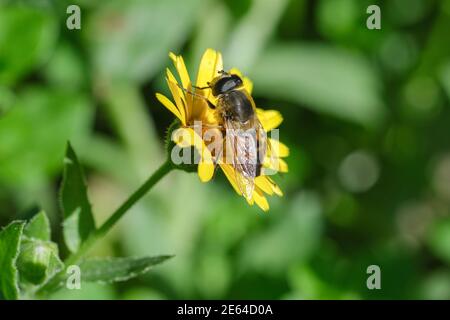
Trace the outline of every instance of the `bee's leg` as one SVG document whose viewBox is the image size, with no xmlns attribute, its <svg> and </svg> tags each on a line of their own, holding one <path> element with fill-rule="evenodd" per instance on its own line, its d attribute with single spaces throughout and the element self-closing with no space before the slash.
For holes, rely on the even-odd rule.
<svg viewBox="0 0 450 320">
<path fill-rule="evenodd" d="M 216 107 L 212 102 L 207 99 L 206 100 L 206 101 L 209 107 L 214 110 L 215 108 L 216 110 Z"/>
<path fill-rule="evenodd" d="M 207 104 L 212 104 L 207 98 L 203 96 L 190 91 L 188 89 L 184 88 L 180 85 L 177 82 L 177 85 L 180 89 L 189 94 L 205 100 L 209 103 Z M 198 89 L 205 89 L 210 87 L 202 87 L 192 86 L 193 88 Z M 214 108 L 216 107 L 213 104 Z"/>
<path fill-rule="evenodd" d="M 210 88 L 210 82 L 207 82 L 207 86 L 201 87 L 196 86 L 192 86 L 193 88 L 201 90 L 208 89 Z"/>
<path fill-rule="evenodd" d="M 188 89 L 184 88 L 180 85 L 177 82 L 177 86 L 182 90 L 187 93 L 197 97 L 205 100 L 210 108 L 212 109 L 216 109 L 216 107 L 210 100 L 203 96 L 190 91 Z M 205 89 L 210 87 L 201 87 L 193 86 L 193 88 L 198 89 Z"/>
<path fill-rule="evenodd" d="M 194 86 L 193 87 L 193 88 L 201 90 L 206 89 L 212 88 L 210 86 L 210 82 L 207 82 L 207 86 L 202 87 Z M 208 105 L 211 109 L 216 109 L 216 106 L 210 101 L 208 100 L 210 99 L 205 98 L 206 101 Z"/>
</svg>

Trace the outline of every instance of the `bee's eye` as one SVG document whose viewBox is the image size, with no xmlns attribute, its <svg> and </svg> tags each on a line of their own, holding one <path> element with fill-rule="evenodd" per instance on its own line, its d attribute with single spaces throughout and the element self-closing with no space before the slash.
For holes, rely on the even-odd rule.
<svg viewBox="0 0 450 320">
<path fill-rule="evenodd" d="M 235 75 L 228 75 L 230 76 L 223 77 L 216 81 L 213 86 L 212 89 L 212 94 L 215 96 L 225 93 L 231 90 L 233 90 L 241 86 L 242 84 L 242 80 L 239 76 Z"/>
<path fill-rule="evenodd" d="M 235 85 L 238 86 L 242 85 L 243 82 L 241 78 L 237 75 L 234 75 L 232 76 L 234 81 L 235 81 Z"/>
</svg>

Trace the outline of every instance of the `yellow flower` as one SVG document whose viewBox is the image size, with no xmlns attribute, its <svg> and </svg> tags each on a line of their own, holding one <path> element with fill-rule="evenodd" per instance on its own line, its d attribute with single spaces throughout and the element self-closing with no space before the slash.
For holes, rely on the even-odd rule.
<svg viewBox="0 0 450 320">
<path fill-rule="evenodd" d="M 216 101 L 209 88 L 194 90 L 196 96 L 189 93 L 193 91 L 193 86 L 182 57 L 170 52 L 169 56 L 172 60 L 178 72 L 180 83 L 168 68 L 166 72 L 166 79 L 175 103 L 160 93 L 156 94 L 157 99 L 179 119 L 181 126 L 177 133 L 171 136 L 175 143 L 181 147 L 194 146 L 200 155 L 200 160 L 198 166 L 198 176 L 202 182 L 207 182 L 213 177 L 216 163 L 220 166 L 225 175 L 238 194 L 242 195 L 237 179 L 243 179 L 242 175 L 235 170 L 233 166 L 220 159 L 215 159 L 216 155 L 211 153 L 209 141 L 202 140 L 204 131 L 220 127 L 220 121 L 215 110 L 209 107 L 206 98 L 215 105 Z M 207 87 L 209 82 L 223 70 L 223 63 L 221 53 L 208 48 L 203 55 L 194 87 Z M 282 196 L 281 190 L 272 179 L 264 173 L 255 178 L 255 186 L 251 198 L 245 198 L 250 205 L 256 203 L 264 212 L 270 208 L 265 195 L 274 195 Z M 271 148 L 267 149 L 266 155 L 262 167 L 281 172 L 288 172 L 287 163 L 282 159 L 290 154 L 288 147 L 276 140 L 268 138 Z M 257 116 L 265 131 L 269 132 L 279 126 L 283 119 L 280 113 L 275 110 L 264 110 L 256 108 Z M 246 77 L 242 77 L 238 69 L 232 68 L 229 73 L 239 75 L 243 80 L 243 84 L 247 92 L 251 94 L 253 86 L 252 82 Z M 196 127 L 197 123 L 201 123 L 201 128 Z M 203 96 L 202 100 L 197 96 Z"/>
</svg>

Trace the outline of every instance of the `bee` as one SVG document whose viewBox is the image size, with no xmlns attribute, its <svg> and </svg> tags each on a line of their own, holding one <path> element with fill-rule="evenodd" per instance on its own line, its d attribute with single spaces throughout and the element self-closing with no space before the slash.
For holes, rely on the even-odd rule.
<svg viewBox="0 0 450 320">
<path fill-rule="evenodd" d="M 216 105 L 206 99 L 209 106 L 216 110 L 217 115 L 223 127 L 225 142 L 222 153 L 225 152 L 225 159 L 226 163 L 231 164 L 235 170 L 237 184 L 243 196 L 250 200 L 254 190 L 255 178 L 261 175 L 263 161 L 265 157 L 268 146 L 267 135 L 256 115 L 256 107 L 254 101 L 251 96 L 244 88 L 243 81 L 238 75 L 229 73 L 222 70 L 219 75 L 213 78 L 206 87 L 194 87 L 201 90 L 209 88 L 212 94 L 216 99 Z"/>
</svg>

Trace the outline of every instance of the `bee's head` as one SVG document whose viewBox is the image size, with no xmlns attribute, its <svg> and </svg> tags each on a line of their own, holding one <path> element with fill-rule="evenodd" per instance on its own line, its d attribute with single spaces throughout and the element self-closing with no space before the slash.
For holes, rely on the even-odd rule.
<svg viewBox="0 0 450 320">
<path fill-rule="evenodd" d="M 226 93 L 227 92 L 238 88 L 242 86 L 243 83 L 241 78 L 237 75 L 233 74 L 229 74 L 225 72 L 221 71 L 219 76 L 213 79 L 211 83 L 209 83 L 209 85 L 212 90 L 212 94 L 215 96 Z"/>
</svg>

